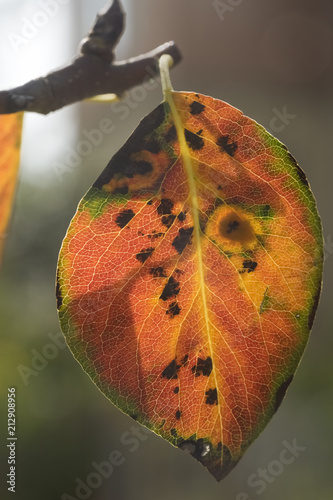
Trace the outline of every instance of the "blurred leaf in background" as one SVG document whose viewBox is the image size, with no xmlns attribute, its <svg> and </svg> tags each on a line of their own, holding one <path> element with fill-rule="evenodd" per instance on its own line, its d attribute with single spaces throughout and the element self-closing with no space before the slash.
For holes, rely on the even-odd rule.
<svg viewBox="0 0 333 500">
<path fill-rule="evenodd" d="M 23 117 L 23 113 L 8 115 L 1 115 L 0 118 L 0 264 L 1 261 L 6 233 L 12 209 L 13 201 L 18 174 L 20 155 L 21 137 Z"/>
</svg>

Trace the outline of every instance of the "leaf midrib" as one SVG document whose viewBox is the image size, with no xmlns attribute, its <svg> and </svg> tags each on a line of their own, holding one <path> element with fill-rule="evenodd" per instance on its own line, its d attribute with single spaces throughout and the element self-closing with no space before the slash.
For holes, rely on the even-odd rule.
<svg viewBox="0 0 333 500">
<path fill-rule="evenodd" d="M 221 393 L 217 382 L 214 356 L 211 338 L 209 312 L 207 305 L 206 288 L 204 276 L 203 259 L 201 240 L 201 234 L 197 191 L 191 154 L 185 138 L 184 127 L 173 98 L 173 92 L 168 92 L 166 96 L 166 100 L 170 107 L 180 146 L 180 154 L 183 160 L 188 182 L 190 197 L 190 204 L 192 212 L 194 232 L 193 232 L 197 261 L 197 269 L 203 306 L 204 311 L 206 331 L 207 335 L 211 359 L 212 359 L 214 380 L 218 395 L 218 407 L 221 429 L 221 439 L 223 442 L 223 428 L 221 410 Z"/>
</svg>

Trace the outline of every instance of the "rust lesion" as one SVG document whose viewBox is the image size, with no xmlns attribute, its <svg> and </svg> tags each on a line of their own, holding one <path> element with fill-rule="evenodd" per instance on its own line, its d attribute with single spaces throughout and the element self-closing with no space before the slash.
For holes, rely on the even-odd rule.
<svg viewBox="0 0 333 500">
<path fill-rule="evenodd" d="M 252 214 L 251 212 L 237 206 L 220 205 L 209 218 L 206 228 L 206 235 L 220 247 L 223 252 L 228 253 L 242 253 L 254 250 L 259 245 L 258 236 L 261 232 L 261 221 Z"/>
<path fill-rule="evenodd" d="M 249 243 L 256 239 L 253 230 L 253 228 L 249 220 L 241 217 L 240 215 L 232 211 L 222 218 L 219 224 L 219 232 L 222 237 L 232 241 L 243 243 Z"/>
</svg>

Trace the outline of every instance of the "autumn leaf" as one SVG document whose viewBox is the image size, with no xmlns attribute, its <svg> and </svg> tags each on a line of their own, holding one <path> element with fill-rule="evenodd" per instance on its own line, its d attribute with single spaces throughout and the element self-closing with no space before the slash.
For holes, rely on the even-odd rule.
<svg viewBox="0 0 333 500">
<path fill-rule="evenodd" d="M 18 113 L 9 115 L 0 115 L 0 263 L 2 255 L 4 243 L 11 213 L 13 200 L 17 179 L 19 164 L 21 136 L 23 113 Z"/>
<path fill-rule="evenodd" d="M 63 243 L 59 261 L 57 293 L 60 321 L 69 346 L 75 357 L 98 387 L 118 408 L 174 445 L 189 452 L 219 480 L 227 475 L 275 413 L 294 375 L 307 341 L 320 294 L 323 256 L 322 230 L 315 202 L 305 175 L 287 149 L 261 126 L 225 102 L 192 92 L 174 92 L 168 89 L 165 101 L 144 118 L 125 144 L 113 158 L 82 200 Z"/>
</svg>

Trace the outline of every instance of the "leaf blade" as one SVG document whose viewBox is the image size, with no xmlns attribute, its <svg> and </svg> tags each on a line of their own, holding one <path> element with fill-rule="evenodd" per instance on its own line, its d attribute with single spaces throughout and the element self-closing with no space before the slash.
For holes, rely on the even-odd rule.
<svg viewBox="0 0 333 500">
<path fill-rule="evenodd" d="M 190 452 L 219 480 L 235 466 L 247 447 L 264 428 L 281 401 L 304 349 L 321 284 L 322 262 L 322 232 L 315 202 L 304 175 L 283 145 L 256 123 L 226 103 L 199 94 L 174 92 L 169 102 L 161 105 L 145 118 L 123 147 L 113 158 L 82 202 L 65 239 L 59 262 L 61 302 L 60 317 L 65 335 L 74 355 L 104 394 L 121 409 L 175 445 Z"/>
</svg>

